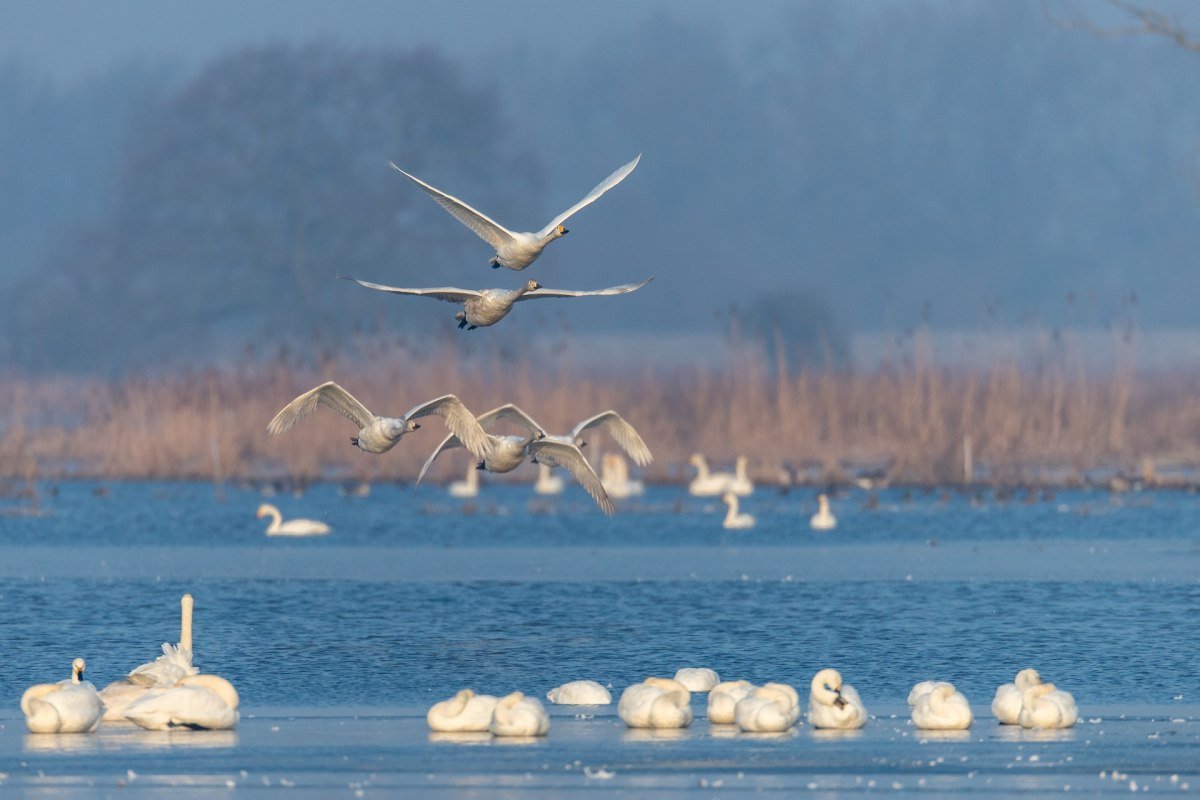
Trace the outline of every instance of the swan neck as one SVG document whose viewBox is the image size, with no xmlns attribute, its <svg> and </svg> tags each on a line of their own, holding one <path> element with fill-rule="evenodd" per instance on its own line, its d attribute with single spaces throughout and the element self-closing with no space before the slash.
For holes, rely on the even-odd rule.
<svg viewBox="0 0 1200 800">
<path fill-rule="evenodd" d="M 736 495 L 725 498 L 725 501 L 728 508 L 725 520 L 728 522 L 732 521 L 738 514 L 739 510 L 738 500 Z"/>
<path fill-rule="evenodd" d="M 190 654 L 192 647 L 192 618 L 194 601 L 190 593 L 184 595 L 181 599 L 181 626 L 179 644 L 181 648 L 186 648 Z"/>
</svg>

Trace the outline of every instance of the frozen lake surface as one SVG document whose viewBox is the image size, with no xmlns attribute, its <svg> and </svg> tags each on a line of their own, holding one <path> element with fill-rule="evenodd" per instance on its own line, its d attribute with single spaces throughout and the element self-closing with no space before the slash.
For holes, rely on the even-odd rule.
<svg viewBox="0 0 1200 800">
<path fill-rule="evenodd" d="M 753 792 L 1063 791 L 1200 790 L 1200 681 L 1195 668 L 1200 629 L 1200 499 L 1180 492 L 1060 492 L 1049 500 L 887 490 L 870 504 L 864 491 L 834 499 L 838 530 L 820 535 L 808 529 L 814 493 L 759 491 L 742 505 L 760 521 L 752 532 L 723 532 L 717 504 L 658 487 L 608 521 L 578 492 L 548 502 L 517 486 L 488 486 L 474 502 L 452 501 L 435 488 L 376 487 L 367 498 L 343 497 L 334 486 L 316 486 L 300 498 L 273 498 L 286 515 L 324 519 L 335 531 L 317 540 L 267 539 L 253 513 L 262 498 L 255 492 L 197 484 L 112 483 L 102 497 L 83 483 L 62 485 L 44 517 L 0 517 L 0 787 L 5 797 L 153 796 L 169 783 L 188 796 L 286 790 L 292 796 L 525 796 L 620 790 L 637 796 Z M 612 709 L 556 709 L 549 738 L 529 744 L 432 740 L 422 718 L 428 705 L 466 686 L 497 695 L 518 689 L 538 696 L 564 680 L 589 677 L 615 688 L 687 665 L 712 666 L 725 677 L 792 682 L 804 694 L 816 669 L 834 665 L 857 687 L 875 718 L 856 736 L 824 737 L 805 727 L 779 739 L 728 735 L 703 721 L 703 697 L 693 696 L 698 722 L 678 738 L 641 739 L 625 729 Z M 93 736 L 27 736 L 16 704 L 27 684 L 66 677 L 72 657 L 83 655 L 97 686 L 116 679 L 178 637 L 178 597 L 186 590 L 196 597 L 196 663 L 233 681 L 242 696 L 243 719 L 236 732 L 164 734 L 107 726 Z M 1048 734 L 997 727 L 987 707 L 995 687 L 1030 665 L 1077 697 L 1083 721 L 1072 731 Z M 902 702 L 914 681 L 929 678 L 952 680 L 976 706 L 976 727 L 964 738 L 917 737 Z"/>
</svg>

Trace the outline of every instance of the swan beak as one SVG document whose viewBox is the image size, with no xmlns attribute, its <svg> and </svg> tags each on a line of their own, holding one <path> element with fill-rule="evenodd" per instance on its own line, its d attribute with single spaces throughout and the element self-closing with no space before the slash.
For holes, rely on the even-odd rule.
<svg viewBox="0 0 1200 800">
<path fill-rule="evenodd" d="M 840 709 L 844 708 L 847 704 L 843 698 L 840 692 L 836 692 L 836 697 L 834 703 L 836 707 Z"/>
<path fill-rule="evenodd" d="M 421 425 L 418 423 L 413 423 L 413 425 L 412 430 L 416 430 L 420 429 Z"/>
<path fill-rule="evenodd" d="M 569 233 L 569 230 L 565 228 L 561 228 L 561 235 L 565 235 Z"/>
<path fill-rule="evenodd" d="M 357 437 L 351 437 L 350 439 L 350 443 L 354 446 L 359 446 L 359 438 Z"/>
<path fill-rule="evenodd" d="M 539 462 L 536 456 L 532 457 L 530 463 L 534 464 L 538 464 Z"/>
<path fill-rule="evenodd" d="M 486 470 L 486 466 L 485 462 L 482 461 L 477 464 L 475 469 L 478 471 L 482 471 Z"/>
</svg>

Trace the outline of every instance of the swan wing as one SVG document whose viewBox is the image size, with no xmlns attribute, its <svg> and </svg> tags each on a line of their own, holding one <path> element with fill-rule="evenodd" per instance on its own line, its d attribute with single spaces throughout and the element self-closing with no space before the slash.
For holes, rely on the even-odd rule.
<svg viewBox="0 0 1200 800">
<path fill-rule="evenodd" d="M 459 303 L 482 296 L 481 292 L 474 290 L 466 290 L 452 287 L 414 288 L 405 288 L 388 286 L 361 280 L 345 275 L 338 274 L 339 278 L 354 282 L 364 287 L 378 291 L 392 293 L 419 296 L 424 296 L 448 302 Z"/>
<path fill-rule="evenodd" d="M 447 211 L 493 247 L 499 249 L 514 238 L 514 234 L 496 222 L 459 199 L 428 184 L 403 170 L 394 163 L 389 161 L 389 165 L 420 187 Z"/>
<path fill-rule="evenodd" d="M 537 235 L 544 238 L 559 225 L 580 210 L 596 200 L 627 177 L 640 162 L 641 153 L 635 159 L 620 167 L 594 187 L 588 194 L 574 205 L 560 214 L 547 224 Z"/>
<path fill-rule="evenodd" d="M 545 436 L 545 430 L 526 413 L 514 404 L 509 403 L 491 410 L 479 416 L 477 421 L 486 430 L 497 421 L 506 420 L 513 422 L 522 427 L 535 436 Z"/>
<path fill-rule="evenodd" d="M 447 394 L 414 407 L 404 414 L 404 419 L 408 420 L 430 415 L 440 416 L 459 442 L 477 457 L 484 458 L 491 450 L 491 441 L 478 420 L 454 394 Z"/>
<path fill-rule="evenodd" d="M 611 516 L 615 510 L 612 502 L 605 490 L 600 479 L 577 446 L 562 442 L 542 439 L 531 442 L 527 451 L 540 461 L 567 468 L 576 479 L 593 498 L 605 514 Z"/>
<path fill-rule="evenodd" d="M 638 283 L 631 283 L 595 290 L 571 290 L 549 289 L 542 288 L 528 292 L 517 298 L 517 301 L 545 298 L 568 298 L 598 296 L 610 296 L 631 293 L 641 288 L 654 278 L 650 277 Z"/>
<path fill-rule="evenodd" d="M 602 427 L 629 455 L 638 465 L 644 466 L 652 462 L 653 456 L 644 441 L 633 426 L 626 421 L 615 411 L 608 410 L 582 421 L 575 426 L 571 433 L 570 438 L 573 443 L 585 430 L 595 427 Z"/>
<path fill-rule="evenodd" d="M 353 422 L 361 429 L 370 424 L 374 416 L 365 406 L 334 381 L 328 381 L 300 395 L 283 408 L 268 424 L 268 429 L 271 434 L 278 435 L 288 430 L 300 420 L 312 413 L 319 404 L 327 406 Z"/>
<path fill-rule="evenodd" d="M 419 473 L 416 484 L 419 484 L 428 470 L 439 455 L 443 452 L 447 450 L 463 446 L 461 441 L 452 433 L 445 438 L 440 444 L 431 454 L 424 463 Z"/>
</svg>

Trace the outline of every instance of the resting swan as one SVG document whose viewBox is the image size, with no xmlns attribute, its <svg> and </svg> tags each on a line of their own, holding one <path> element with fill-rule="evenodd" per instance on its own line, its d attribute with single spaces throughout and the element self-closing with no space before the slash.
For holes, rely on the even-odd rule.
<svg viewBox="0 0 1200 800">
<path fill-rule="evenodd" d="M 835 669 L 825 669 L 818 672 L 812 680 L 809 702 L 808 720 L 815 728 L 854 729 L 863 727 L 867 722 L 868 714 L 856 690 L 851 686 L 843 683 L 842 675 Z"/>
<path fill-rule="evenodd" d="M 1057 689 L 1053 683 L 1044 683 L 1028 687 L 1022 694 L 1022 706 L 1017 723 L 1023 728 L 1059 729 L 1073 727 L 1077 720 L 1077 709 L 1073 696 L 1066 692 Z"/>
<path fill-rule="evenodd" d="M 735 710 L 735 722 L 742 731 L 751 732 L 782 732 L 795 725 L 800 715 L 799 695 L 792 686 L 780 683 L 769 683 L 755 689 L 737 703 Z"/>
<path fill-rule="evenodd" d="M 60 682 L 30 686 L 23 694 L 20 704 L 28 730 L 32 733 L 89 733 L 95 731 L 104 716 L 105 707 L 94 686 L 90 682 L 82 680 L 86 665 L 85 659 L 75 658 L 72 664 L 72 676 Z"/>
<path fill-rule="evenodd" d="M 410 174 L 391 162 L 390 166 L 419 186 L 447 211 L 495 249 L 497 253 L 489 262 L 494 269 L 501 266 L 514 270 L 522 270 L 534 261 L 548 243 L 568 233 L 562 223 L 618 184 L 634 170 L 640 160 L 640 153 L 635 159 L 619 168 L 593 188 L 584 198 L 549 222 L 541 231 L 520 233 L 511 231 L 452 195 L 447 194 Z"/>
<path fill-rule="evenodd" d="M 739 513 L 739 504 L 737 495 L 732 492 L 725 492 L 722 496 L 722 500 L 727 506 L 727 513 L 722 524 L 725 529 L 743 530 L 755 528 L 756 522 L 755 517 L 749 514 Z"/>
<path fill-rule="evenodd" d="M 735 477 L 730 473 L 710 473 L 707 462 L 703 455 L 697 453 L 690 456 L 689 463 L 695 467 L 698 475 L 689 483 L 689 493 L 694 496 L 717 496 L 724 493 L 729 483 Z"/>
<path fill-rule="evenodd" d="M 398 418 L 376 416 L 341 386 L 332 381 L 328 381 L 296 397 L 276 415 L 267 426 L 272 435 L 282 434 L 316 409 L 319 404 L 327 406 L 353 422 L 359 429 L 358 436 L 350 438 L 351 444 L 366 452 L 376 454 L 385 453 L 394 447 L 406 433 L 419 429 L 420 425 L 412 420 L 429 415 L 439 415 L 455 436 L 459 438 L 476 457 L 482 457 L 487 451 L 488 439 L 472 414 L 454 394 L 447 394 L 414 407 Z"/>
<path fill-rule="evenodd" d="M 495 736 L 542 736 L 547 734 L 550 726 L 550 719 L 545 709 L 539 700 L 529 697 L 518 691 L 512 693 L 501 699 L 496 703 L 489 729 Z"/>
<path fill-rule="evenodd" d="M 601 460 L 601 481 L 610 497 L 617 499 L 623 499 L 644 494 L 644 484 L 640 481 L 630 479 L 628 465 L 624 457 L 617 453 L 605 453 Z"/>
<path fill-rule="evenodd" d="M 913 686 L 907 698 L 907 704 L 911 707 L 916 706 L 922 696 L 931 692 L 940 685 L 944 683 L 940 681 L 927 680 L 919 682 Z"/>
<path fill-rule="evenodd" d="M 994 715 L 1000 724 L 1018 725 L 1025 690 L 1042 683 L 1039 673 L 1035 669 L 1027 668 L 1019 671 L 1016 675 L 1013 683 L 1003 684 L 997 688 L 991 706 Z"/>
<path fill-rule="evenodd" d="M 748 695 L 757 687 L 751 682 L 744 680 L 720 682 L 708 693 L 707 710 L 707 719 L 714 724 L 733 724 L 735 720 L 735 710 L 738 702 Z"/>
<path fill-rule="evenodd" d="M 677 729 L 687 727 L 692 722 L 693 716 L 690 706 L 690 693 L 684 685 L 674 680 L 651 676 L 641 683 L 632 685 L 625 689 L 618 704 L 618 716 L 631 728 Z"/>
<path fill-rule="evenodd" d="M 126 718 L 143 728 L 151 730 L 165 730 L 177 728 L 224 730 L 233 728 L 239 720 L 239 696 L 233 686 L 226 680 L 215 675 L 199 674 L 185 677 L 168 689 L 152 689 L 125 709 Z"/>
<path fill-rule="evenodd" d="M 740 456 L 736 459 L 735 466 L 735 472 L 733 477 L 727 485 L 726 490 L 740 497 L 750 496 L 754 490 L 754 485 L 747 472 L 748 460 L 747 456 Z"/>
<path fill-rule="evenodd" d="M 166 688 L 174 685 L 184 677 L 197 674 L 200 670 L 192 664 L 192 625 L 194 598 L 186 592 L 181 598 L 181 616 L 179 641 L 177 645 L 162 643 L 163 654 L 153 661 L 135 668 L 125 679 L 111 683 L 100 692 L 100 696 L 106 707 L 104 721 L 126 721 L 124 714 L 125 708 L 151 688 Z"/>
<path fill-rule="evenodd" d="M 427 713 L 427 723 L 431 730 L 442 732 L 479 732 L 488 731 L 498 699 L 490 695 L 479 695 L 470 689 L 462 689 L 452 698 L 434 704 Z"/>
<path fill-rule="evenodd" d="M 819 511 L 810 518 L 810 527 L 814 530 L 823 531 L 835 529 L 837 523 L 836 517 L 831 513 L 828 498 L 824 493 L 818 495 Z"/>
<path fill-rule="evenodd" d="M 612 700 L 610 691 L 595 680 L 576 680 L 564 684 L 551 690 L 547 694 L 547 698 L 551 703 L 563 705 L 604 705 L 611 704 Z"/>
<path fill-rule="evenodd" d="M 538 476 L 535 482 L 534 487 L 535 493 L 542 495 L 556 495 L 561 493 L 564 487 L 563 479 L 559 476 L 553 474 L 550 466 L 546 463 L 538 463 Z"/>
<path fill-rule="evenodd" d="M 974 720 L 968 701 L 952 684 L 943 682 L 937 684 L 932 690 L 919 695 L 911 714 L 912 721 L 917 728 L 924 730 L 964 730 L 969 728 Z"/>
<path fill-rule="evenodd" d="M 405 295 L 424 296 L 443 301 L 461 304 L 464 309 L 455 315 L 459 329 L 473 330 L 477 328 L 494 325 L 508 315 L 516 303 L 521 301 L 546 298 L 572 298 L 620 295 L 635 292 L 654 278 L 649 278 L 639 283 L 625 284 L 597 290 L 568 290 L 544 289 L 535 279 L 514 290 L 495 289 L 467 290 L 453 287 L 413 288 L 393 287 L 365 281 L 342 275 L 341 278 L 352 281 L 364 287 L 378 291 Z"/>
<path fill-rule="evenodd" d="M 686 667 L 678 669 L 674 676 L 674 680 L 680 683 L 691 692 L 709 692 L 721 682 L 718 672 L 708 668 L 696 668 Z"/>
<path fill-rule="evenodd" d="M 281 513 L 278 508 L 271 504 L 264 503 L 259 506 L 255 516 L 260 519 L 266 516 L 270 517 L 271 521 L 265 532 L 267 536 L 302 536 L 325 535 L 329 533 L 331 529 L 327 524 L 319 521 L 307 519 L 294 519 L 283 523 Z"/>
</svg>

